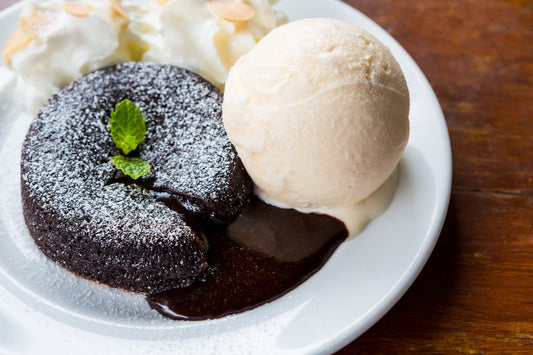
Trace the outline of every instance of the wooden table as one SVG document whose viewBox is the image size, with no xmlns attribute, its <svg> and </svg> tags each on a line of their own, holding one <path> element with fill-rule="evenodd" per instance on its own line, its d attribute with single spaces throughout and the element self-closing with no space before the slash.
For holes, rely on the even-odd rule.
<svg viewBox="0 0 533 355">
<path fill-rule="evenodd" d="M 533 353 L 533 0 L 347 0 L 346 2 L 376 21 L 395 37 L 416 60 L 430 81 L 441 103 L 451 136 L 454 169 L 451 202 L 444 228 L 434 252 L 417 280 L 395 307 L 369 331 L 340 351 L 339 354 L 424 352 L 441 353 Z M 0 9 L 17 1 L 0 0 Z"/>
</svg>

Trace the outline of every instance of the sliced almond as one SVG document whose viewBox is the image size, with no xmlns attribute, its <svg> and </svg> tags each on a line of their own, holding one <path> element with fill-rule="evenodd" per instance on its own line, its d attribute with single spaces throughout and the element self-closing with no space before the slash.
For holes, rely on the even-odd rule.
<svg viewBox="0 0 533 355">
<path fill-rule="evenodd" d="M 127 13 L 126 12 L 122 6 L 120 0 L 109 0 L 110 5 L 114 13 L 120 17 L 127 19 L 128 17 Z"/>
<path fill-rule="evenodd" d="M 164 6 L 165 5 L 172 0 L 155 0 L 160 6 Z"/>
<path fill-rule="evenodd" d="M 7 42 L 2 51 L 2 56 L 5 62 L 9 65 L 11 65 L 11 59 L 14 54 L 27 46 L 31 42 L 31 38 L 24 34 L 21 30 L 17 30 L 17 31 L 13 33 Z"/>
<path fill-rule="evenodd" d="M 75 16 L 79 17 L 83 17 L 88 15 L 88 14 L 94 10 L 94 6 L 90 4 L 78 3 L 65 3 L 63 6 L 64 10 L 68 13 Z"/>
<path fill-rule="evenodd" d="M 213 12 L 219 17 L 225 20 L 234 22 L 245 21 L 250 19 L 254 17 L 255 13 L 254 9 L 249 5 L 245 3 L 228 0 L 210 0 L 209 4 Z"/>
<path fill-rule="evenodd" d="M 18 22 L 18 26 L 21 31 L 27 36 L 33 39 L 38 38 L 40 32 L 42 32 L 45 26 L 51 22 L 50 18 L 47 17 L 43 14 L 37 13 L 33 13 L 25 17 L 21 17 Z"/>
</svg>

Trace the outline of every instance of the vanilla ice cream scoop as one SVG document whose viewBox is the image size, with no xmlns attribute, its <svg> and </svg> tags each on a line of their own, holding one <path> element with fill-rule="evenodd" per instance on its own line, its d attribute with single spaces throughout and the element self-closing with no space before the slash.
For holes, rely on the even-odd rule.
<svg viewBox="0 0 533 355">
<path fill-rule="evenodd" d="M 331 214 L 344 220 L 356 206 L 378 189 L 392 173 L 399 161 L 408 139 L 409 92 L 402 71 L 388 48 L 367 32 L 351 24 L 333 19 L 305 19 L 281 26 L 271 32 L 233 66 L 228 76 L 223 106 L 223 118 L 227 133 L 255 184 L 258 195 L 268 202 L 282 206 Z"/>
</svg>

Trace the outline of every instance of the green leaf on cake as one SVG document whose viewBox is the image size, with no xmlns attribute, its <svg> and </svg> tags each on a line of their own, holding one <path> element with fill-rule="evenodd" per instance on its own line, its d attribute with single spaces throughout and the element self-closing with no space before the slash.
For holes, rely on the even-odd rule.
<svg viewBox="0 0 533 355">
<path fill-rule="evenodd" d="M 137 179 L 141 177 L 147 176 L 150 172 L 151 167 L 149 163 L 139 158 L 133 157 L 128 157 L 121 155 L 116 156 L 112 157 L 112 163 L 126 175 L 127 175 L 134 179 Z"/>
<path fill-rule="evenodd" d="M 117 148 L 121 149 L 124 155 L 119 155 L 112 157 L 112 163 L 126 175 L 136 180 L 141 177 L 147 176 L 150 172 L 151 167 L 149 163 L 137 157 L 127 157 L 126 155 L 135 150 L 144 139 L 146 132 L 145 118 L 139 108 L 129 100 L 126 99 L 116 105 L 115 110 L 111 112 L 110 125 L 111 136 Z"/>
<path fill-rule="evenodd" d="M 116 105 L 115 109 L 111 114 L 110 123 L 110 127 L 112 138 L 116 146 L 126 155 L 135 150 L 139 144 L 143 141 L 146 132 L 145 119 L 139 108 L 129 100 L 124 100 Z"/>
</svg>

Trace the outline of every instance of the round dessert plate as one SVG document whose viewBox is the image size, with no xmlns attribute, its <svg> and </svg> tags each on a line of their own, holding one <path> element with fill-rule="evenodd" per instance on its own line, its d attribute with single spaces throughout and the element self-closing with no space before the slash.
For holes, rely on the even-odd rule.
<svg viewBox="0 0 533 355">
<path fill-rule="evenodd" d="M 354 9 L 339 1 L 331 0 L 282 0 L 277 6 L 292 20 L 308 17 L 331 17 L 351 22 L 367 30 L 387 45 L 398 60 L 405 74 L 411 97 L 410 125 L 411 131 L 409 142 L 399 166 L 399 184 L 392 202 L 388 209 L 366 227 L 362 233 L 342 244 L 322 269 L 297 288 L 277 300 L 247 312 L 209 321 L 172 321 L 151 310 L 142 296 L 111 289 L 87 281 L 72 275 L 44 257 L 35 246 L 24 225 L 20 197 L 20 148 L 31 118 L 23 110 L 12 94 L 16 79 L 11 71 L 0 64 L 0 201 L 0 354 L 47 354 L 70 353 L 82 354 L 251 353 L 331 353 L 341 348 L 363 333 L 386 313 L 398 300 L 412 283 L 426 262 L 437 240 L 446 214 L 451 189 L 451 150 L 445 120 L 435 95 L 420 69 L 400 45 L 379 26 Z M 0 13 L 0 47 L 4 45 L 9 35 L 15 28 L 22 4 L 18 4 Z"/>
</svg>

